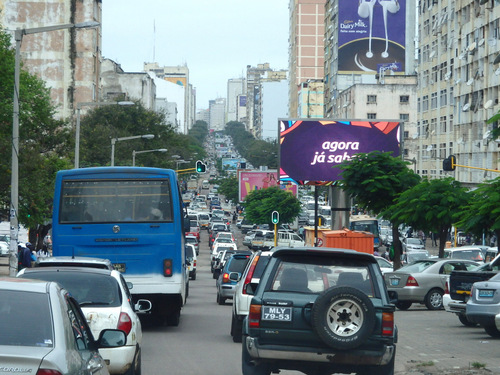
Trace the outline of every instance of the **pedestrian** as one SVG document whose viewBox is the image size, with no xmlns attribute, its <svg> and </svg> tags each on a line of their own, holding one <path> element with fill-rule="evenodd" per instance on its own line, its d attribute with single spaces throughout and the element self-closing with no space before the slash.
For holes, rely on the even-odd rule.
<svg viewBox="0 0 500 375">
<path fill-rule="evenodd" d="M 305 230 L 303 226 L 301 225 L 298 231 L 299 236 L 304 240 L 305 240 L 304 235 Z"/>
<path fill-rule="evenodd" d="M 47 245 L 43 245 L 41 249 L 39 250 L 38 251 L 36 255 L 37 255 L 37 258 L 40 258 L 49 257 L 50 255 L 48 251 Z"/>
<path fill-rule="evenodd" d="M 32 258 L 31 243 L 27 242 L 29 243 L 26 243 L 26 247 L 22 247 L 21 251 L 20 252 L 20 257 L 19 261 L 20 265 L 20 269 L 27 268 L 31 268 L 32 264 Z"/>
</svg>

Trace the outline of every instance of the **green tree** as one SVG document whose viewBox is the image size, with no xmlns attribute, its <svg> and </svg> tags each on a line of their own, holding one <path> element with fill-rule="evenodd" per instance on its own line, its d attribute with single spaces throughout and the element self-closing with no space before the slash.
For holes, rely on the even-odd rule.
<svg viewBox="0 0 500 375">
<path fill-rule="evenodd" d="M 427 232 L 438 233 L 440 242 L 439 245 L 439 256 L 441 259 L 444 255 L 444 249 L 448 234 L 454 221 L 454 214 L 462 207 L 466 206 L 467 198 L 467 193 L 465 188 L 461 186 L 459 182 L 451 178 L 425 180 L 403 192 L 397 199 L 397 203 L 387 211 L 391 211 L 390 222 L 400 224 L 407 224 Z"/>
<path fill-rule="evenodd" d="M 491 231 L 495 233 L 497 240 L 497 247 L 500 236 L 500 177 L 480 184 L 478 188 L 468 193 L 469 197 L 455 214 L 456 226 L 461 228 L 466 231 L 474 234 L 477 238 L 481 238 L 483 234 L 487 233 Z"/>
<path fill-rule="evenodd" d="M 227 199 L 233 202 L 238 202 L 238 190 L 239 186 L 237 177 L 233 176 L 231 177 L 221 178 L 216 180 L 215 183 L 219 184 L 219 190 L 218 188 L 219 193 L 223 195 Z"/>
<path fill-rule="evenodd" d="M 268 187 L 270 188 L 256 190 L 247 195 L 243 203 L 245 210 L 245 216 L 252 222 L 256 224 L 268 224 L 272 227 L 271 217 L 272 211 L 278 211 L 280 215 L 280 223 L 291 223 L 298 215 L 301 209 L 300 201 L 292 194 L 277 187 Z"/>
<path fill-rule="evenodd" d="M 52 215 L 52 199 L 56 170 L 69 168 L 71 164 L 67 157 L 71 151 L 73 143 L 70 130 L 65 122 L 53 119 L 57 109 L 50 100 L 50 90 L 41 79 L 21 68 L 20 76 L 19 99 L 20 110 L 19 115 L 20 132 L 18 157 L 19 163 L 19 208 L 18 217 L 19 223 L 24 225 L 30 229 L 30 239 L 33 243 L 37 236 L 43 240 L 42 234 L 47 232 L 47 226 L 43 224 L 49 222 Z M 2 220 L 7 219 L 10 205 L 10 191 L 11 169 L 13 101 L 15 52 L 10 42 L 10 35 L 0 30 L 0 211 Z"/>
<path fill-rule="evenodd" d="M 375 151 L 367 154 L 363 153 L 357 154 L 350 160 L 344 162 L 337 167 L 342 169 L 341 175 L 343 179 L 339 184 L 342 189 L 353 198 L 363 207 L 377 214 L 381 214 L 395 203 L 395 199 L 402 193 L 419 182 L 420 177 L 407 167 L 410 163 L 404 161 L 400 158 L 394 157 L 388 152 L 383 153 Z M 394 251 L 394 268 L 397 269 L 401 267 L 401 245 L 397 223 L 393 223 L 392 227 Z"/>
</svg>

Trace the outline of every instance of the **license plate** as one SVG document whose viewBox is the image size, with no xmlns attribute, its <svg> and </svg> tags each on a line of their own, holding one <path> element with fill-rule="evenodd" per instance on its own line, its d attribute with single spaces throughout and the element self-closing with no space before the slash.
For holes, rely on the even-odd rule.
<svg viewBox="0 0 500 375">
<path fill-rule="evenodd" d="M 399 279 L 390 279 L 391 286 L 398 286 L 399 284 Z"/>
<path fill-rule="evenodd" d="M 113 266 L 114 269 L 122 273 L 125 273 L 126 269 L 126 267 L 124 263 L 114 263 Z"/>
<path fill-rule="evenodd" d="M 495 290 L 479 290 L 479 297 L 484 297 L 489 298 L 493 297 L 494 291 Z"/>
<path fill-rule="evenodd" d="M 273 321 L 292 321 L 292 308 L 290 307 L 265 306 L 264 306 L 263 305 L 262 314 L 262 320 Z"/>
</svg>

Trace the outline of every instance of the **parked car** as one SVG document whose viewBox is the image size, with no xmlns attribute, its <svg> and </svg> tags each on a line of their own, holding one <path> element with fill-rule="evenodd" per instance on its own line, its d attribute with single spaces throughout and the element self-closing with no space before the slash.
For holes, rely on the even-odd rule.
<svg viewBox="0 0 500 375">
<path fill-rule="evenodd" d="M 126 343 L 127 337 L 123 331 L 116 329 L 104 329 L 96 341 L 77 302 L 71 295 L 57 283 L 37 280 L 23 280 L 12 278 L 0 280 L 0 347 L 2 347 L 2 372 L 9 373 L 74 375 L 83 373 L 82 369 L 88 374 L 105 375 L 109 373 L 101 351 L 120 350 Z"/>
<path fill-rule="evenodd" d="M 318 247 L 314 248 L 279 248 L 274 251 L 256 289 L 250 284 L 246 289 L 248 293 L 253 293 L 248 317 L 244 319 L 242 343 L 242 375 L 278 373 L 280 369 L 296 370 L 309 374 L 329 374 L 334 373 L 393 374 L 397 339 L 397 329 L 394 324 L 394 309 L 383 281 L 380 269 L 374 257 L 370 254 L 347 250 Z"/>
<path fill-rule="evenodd" d="M 453 270 L 469 270 L 477 267 L 478 263 L 473 261 L 454 259 L 423 259 L 404 266 L 397 270 L 392 272 L 386 272 L 384 275 L 385 282 L 388 290 L 397 293 L 398 299 L 396 306 L 401 310 L 406 310 L 410 308 L 413 303 L 424 303 L 429 310 L 437 310 L 443 308 L 443 296 L 449 276 Z"/>
<path fill-rule="evenodd" d="M 107 363 L 108 369 L 111 374 L 125 374 L 129 372 L 140 375 L 141 369 L 142 326 L 136 312 L 145 312 L 151 310 L 151 302 L 146 300 L 140 300 L 134 306 L 129 289 L 132 285 L 126 283 L 121 273 L 115 270 L 108 270 L 83 267 L 66 267 L 50 267 L 26 268 L 20 271 L 17 276 L 21 278 L 51 281 L 57 282 L 73 296 L 79 304 L 94 336 L 98 338 L 104 328 L 117 329 L 124 331 L 126 335 L 126 344 L 118 348 L 100 349 L 100 353 Z"/>
<path fill-rule="evenodd" d="M 422 240 L 418 238 L 409 237 L 405 237 L 401 242 L 402 246 L 402 250 L 403 252 L 407 252 L 417 250 L 425 250 L 425 246 Z"/>
<path fill-rule="evenodd" d="M 472 286 L 470 298 L 467 302 L 466 307 L 466 316 L 468 321 L 474 324 L 478 324 L 484 329 L 486 333 L 495 338 L 500 338 L 500 274 L 498 274 L 486 281 L 475 282 Z"/>
<path fill-rule="evenodd" d="M 243 272 L 252 252 L 248 251 L 238 251 L 228 258 L 216 282 L 217 294 L 216 300 L 219 305 L 224 305 L 226 300 L 233 298 L 235 287 L 242 273 Z"/>
<path fill-rule="evenodd" d="M 196 280 L 197 260 L 197 253 L 194 246 L 192 244 L 188 243 L 184 246 L 186 246 L 185 252 L 187 269 L 188 269 L 188 278 L 192 280 Z"/>
<path fill-rule="evenodd" d="M 255 289 L 266 266 L 269 261 L 272 251 L 255 251 L 247 263 L 245 268 L 234 290 L 232 316 L 230 333 L 234 342 L 242 342 L 242 334 L 243 320 L 248 314 L 251 300 L 253 296 L 247 293 L 246 287 L 251 283 Z"/>
<path fill-rule="evenodd" d="M 446 248 L 444 250 L 444 258 L 463 259 L 473 260 L 479 262 L 484 262 L 484 257 L 483 252 L 480 247 L 470 246 L 460 246 L 462 247 Z"/>
<path fill-rule="evenodd" d="M 9 243 L 5 241 L 0 241 L 0 256 L 8 256 L 10 248 L 9 247 Z"/>
</svg>

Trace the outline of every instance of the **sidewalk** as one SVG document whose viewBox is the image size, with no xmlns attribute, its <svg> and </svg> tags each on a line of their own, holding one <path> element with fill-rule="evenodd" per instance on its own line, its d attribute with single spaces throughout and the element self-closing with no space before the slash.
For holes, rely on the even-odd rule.
<svg viewBox="0 0 500 375">
<path fill-rule="evenodd" d="M 0 257 L 0 277 L 9 277 L 9 263 L 8 265 L 9 257 L 7 256 L 5 257 Z"/>
</svg>

